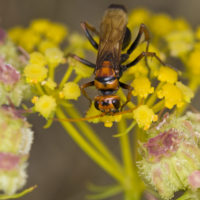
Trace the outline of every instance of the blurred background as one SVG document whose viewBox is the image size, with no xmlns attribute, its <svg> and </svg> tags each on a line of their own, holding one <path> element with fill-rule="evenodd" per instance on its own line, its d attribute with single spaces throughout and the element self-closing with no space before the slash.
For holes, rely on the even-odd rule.
<svg viewBox="0 0 200 200">
<path fill-rule="evenodd" d="M 102 170 L 86 156 L 64 131 L 56 122 L 50 129 L 46 130 L 42 128 L 45 123 L 41 118 L 35 117 L 31 117 L 30 121 L 33 125 L 33 129 L 35 133 L 34 143 L 32 147 L 28 170 L 29 177 L 26 187 L 37 184 L 38 188 L 33 192 L 20 199 L 23 200 L 53 200 L 57 199 L 62 200 L 78 200 L 83 199 L 87 193 L 86 184 L 90 182 L 101 185 L 108 184 L 112 182 Z M 28 25 L 31 20 L 37 18 L 47 18 L 53 21 L 61 22 L 67 25 L 71 32 L 81 32 L 80 21 L 87 21 L 97 27 L 98 27 L 102 16 L 105 9 L 112 3 L 124 4 L 130 10 L 139 7 L 145 7 L 156 12 L 165 12 L 169 14 L 173 17 L 183 17 L 187 19 L 191 25 L 196 26 L 200 20 L 200 0 L 170 0 L 166 1 L 162 0 L 103 0 L 99 1 L 95 0 L 0 0 L 0 26 L 7 29 L 17 25 Z M 115 154 L 119 154 L 118 149 L 119 145 L 117 139 L 111 136 L 117 132 L 115 128 L 107 129 L 100 125 L 95 125 L 93 129 L 98 130 L 97 134 L 101 137 Z M 87 111 L 88 103 L 82 96 L 77 103 L 86 109 L 82 112 Z M 123 198 L 119 196 L 112 199 L 119 200 Z"/>
</svg>

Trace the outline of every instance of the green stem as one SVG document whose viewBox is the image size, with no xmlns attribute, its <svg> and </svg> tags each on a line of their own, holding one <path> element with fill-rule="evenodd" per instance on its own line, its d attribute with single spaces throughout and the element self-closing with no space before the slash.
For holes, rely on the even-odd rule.
<svg viewBox="0 0 200 200">
<path fill-rule="evenodd" d="M 133 178 L 133 165 L 132 154 L 130 148 L 129 138 L 129 134 L 125 134 L 120 137 L 120 141 L 122 153 L 123 160 L 125 168 L 126 175 L 127 174 L 129 174 L 129 178 Z M 127 127 L 126 128 L 126 124 L 125 120 L 121 119 L 118 126 L 119 132 L 125 132 Z"/>
<path fill-rule="evenodd" d="M 79 129 L 85 136 L 96 148 L 100 153 L 104 155 L 107 160 L 116 168 L 122 173 L 123 171 L 122 167 L 116 159 L 108 149 L 98 137 L 90 127 L 89 125 L 88 125 L 84 122 L 76 122 L 77 125 Z M 79 118 L 81 117 L 77 110 L 73 107 L 71 107 L 65 108 L 67 113 L 68 114 L 73 118 Z"/>
<path fill-rule="evenodd" d="M 62 88 L 64 85 L 68 80 L 72 73 L 73 69 L 73 67 L 71 66 L 69 66 L 65 74 L 60 83 L 59 88 Z"/>
<path fill-rule="evenodd" d="M 156 113 L 163 109 L 165 105 L 165 100 L 164 99 L 155 104 L 152 108 L 152 110 Z"/>
<path fill-rule="evenodd" d="M 37 90 L 40 95 L 44 95 L 45 93 L 42 88 L 40 84 L 38 83 L 36 84 L 35 85 L 35 86 Z"/>
<path fill-rule="evenodd" d="M 50 66 L 49 64 L 49 76 L 54 82 L 54 77 L 55 67 L 54 66 Z"/>
<path fill-rule="evenodd" d="M 82 78 L 82 76 L 81 75 L 77 75 L 75 79 L 73 81 L 74 83 L 78 83 Z"/>
<path fill-rule="evenodd" d="M 0 200 L 5 200 L 9 199 L 7 200 L 12 199 L 17 199 L 24 196 L 25 195 L 33 191 L 37 186 L 35 186 L 37 185 L 33 186 L 29 188 L 22 191 L 22 192 L 11 195 L 7 195 L 3 194 L 0 195 Z"/>
<path fill-rule="evenodd" d="M 117 168 L 113 167 L 112 163 L 108 162 L 99 152 L 94 149 L 94 147 L 89 144 L 80 134 L 70 122 L 64 121 L 60 121 L 60 122 L 66 131 L 85 153 L 89 155 L 91 159 L 97 163 L 100 166 L 110 175 L 114 178 L 121 183 L 125 182 L 124 181 L 124 176 Z M 62 119 L 66 118 L 65 114 L 63 113 L 61 109 L 58 108 L 56 112 L 57 117 Z"/>
<path fill-rule="evenodd" d="M 157 87 L 156 89 L 147 101 L 146 104 L 147 105 L 150 107 L 154 104 L 157 98 L 157 92 L 160 90 L 164 83 L 162 82 L 160 82 Z"/>
<path fill-rule="evenodd" d="M 124 190 L 125 188 L 125 200 L 140 200 L 143 189 L 144 191 L 143 185 L 140 180 L 137 174 L 136 168 L 134 165 L 133 160 L 133 156 L 131 151 L 130 142 L 130 134 L 126 134 L 122 136 L 121 135 L 120 140 L 121 148 L 125 171 L 126 172 Z M 124 132 L 126 129 L 126 124 L 124 120 L 122 119 L 119 123 L 118 130 L 119 128 L 119 132 Z"/>
</svg>

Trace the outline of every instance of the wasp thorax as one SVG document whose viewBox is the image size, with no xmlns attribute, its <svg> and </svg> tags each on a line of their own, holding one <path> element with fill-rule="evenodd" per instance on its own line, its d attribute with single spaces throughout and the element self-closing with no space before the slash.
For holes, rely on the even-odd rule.
<svg viewBox="0 0 200 200">
<path fill-rule="evenodd" d="M 94 102 L 95 108 L 101 111 L 102 112 L 107 113 L 118 112 L 120 107 L 120 98 L 118 96 L 114 95 L 106 95 L 102 96 L 96 96 Z"/>
</svg>

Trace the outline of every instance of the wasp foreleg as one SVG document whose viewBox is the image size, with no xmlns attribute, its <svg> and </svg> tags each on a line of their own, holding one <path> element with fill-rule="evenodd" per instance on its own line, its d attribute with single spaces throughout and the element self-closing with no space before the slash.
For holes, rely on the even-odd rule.
<svg viewBox="0 0 200 200">
<path fill-rule="evenodd" d="M 93 27 L 87 23 L 85 22 L 81 22 L 81 27 L 82 27 L 84 31 L 86 36 L 93 47 L 98 50 L 98 45 L 96 41 L 94 40 L 92 36 L 88 30 L 89 29 L 96 34 L 99 35 L 99 34 L 94 27 Z"/>
<path fill-rule="evenodd" d="M 125 62 L 129 57 L 130 54 L 135 50 L 138 45 L 143 34 L 143 32 L 145 37 L 144 40 L 145 41 L 147 42 L 146 52 L 148 52 L 148 50 L 150 39 L 149 33 L 147 27 L 143 24 L 141 24 L 139 30 L 138 34 L 136 38 L 131 45 L 125 54 L 122 54 L 121 59 L 121 63 Z"/>
<path fill-rule="evenodd" d="M 96 66 L 96 65 L 87 60 L 84 59 L 79 57 L 80 56 L 78 56 L 74 54 L 70 54 L 72 53 L 69 54 L 65 57 L 71 57 L 76 60 L 83 64 L 89 66 L 87 67 L 95 68 Z"/>
<path fill-rule="evenodd" d="M 147 28 L 144 24 L 141 24 L 139 30 L 138 34 L 135 40 L 132 44 L 127 51 L 127 55 L 128 54 L 130 55 L 135 49 L 138 45 L 142 36 L 143 32 L 145 37 L 144 40 L 145 41 L 147 41 L 146 53 L 148 50 L 149 43 L 150 41 L 150 37 L 149 32 Z"/>
</svg>

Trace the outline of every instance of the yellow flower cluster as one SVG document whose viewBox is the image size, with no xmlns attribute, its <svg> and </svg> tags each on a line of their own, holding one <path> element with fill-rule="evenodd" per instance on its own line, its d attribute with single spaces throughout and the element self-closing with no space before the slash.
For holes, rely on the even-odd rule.
<svg viewBox="0 0 200 200">
<path fill-rule="evenodd" d="M 56 23 L 52 23 L 44 19 L 32 21 L 28 29 L 17 27 L 9 32 L 10 37 L 16 42 L 21 45 L 27 37 L 33 38 L 30 43 L 23 47 L 29 51 L 36 49 L 39 51 L 30 53 L 30 60 L 24 71 L 24 74 L 28 82 L 34 83 L 39 92 L 36 99 L 33 101 L 35 105 L 35 110 L 39 112 L 46 118 L 52 115 L 56 109 L 56 105 L 62 104 L 64 106 L 69 106 L 65 101 L 76 100 L 81 95 L 79 87 L 77 83 L 83 78 L 92 77 L 93 69 L 83 65 L 74 59 L 68 56 L 64 58 L 64 54 L 74 53 L 81 57 L 85 57 L 85 50 L 93 50 L 89 43 L 80 35 L 76 33 L 70 35 L 68 39 L 69 45 L 65 48 L 64 53 L 56 46 L 62 42 L 67 33 L 67 29 L 63 26 Z M 181 107 L 190 101 L 194 94 L 190 88 L 178 80 L 178 72 L 171 67 L 162 65 L 155 57 L 147 58 L 147 63 L 144 58 L 135 66 L 127 70 L 123 75 L 120 81 L 131 85 L 133 89 L 132 93 L 134 100 L 127 104 L 130 109 L 134 109 L 132 117 L 128 116 L 137 122 L 138 126 L 146 130 L 150 127 L 153 122 L 157 120 L 157 113 L 166 108 L 171 109 L 175 107 Z M 195 37 L 199 40 L 199 29 L 194 33 L 186 21 L 182 19 L 173 19 L 169 16 L 162 13 L 158 14 L 154 14 L 142 8 L 132 12 L 129 17 L 129 28 L 137 34 L 139 24 L 143 23 L 151 30 L 153 39 L 150 43 L 149 48 L 149 52 L 154 52 L 164 63 L 168 55 L 179 57 L 183 63 L 184 56 L 188 56 L 187 62 L 188 70 L 193 74 L 199 74 L 200 68 L 197 59 L 200 53 L 200 45 L 195 45 Z M 124 115 L 120 115 L 101 116 L 96 119 L 92 118 L 90 122 L 103 122 L 106 127 L 111 127 L 114 121 L 118 122 Z M 56 83 L 54 79 L 55 68 L 67 60 L 68 67 L 60 83 Z M 131 55 L 127 62 L 134 60 L 142 52 L 146 51 L 146 43 L 141 43 Z M 101 115 L 101 112 L 95 109 L 93 103 L 85 116 L 89 118 L 96 115 Z M 39 103 L 43 97 L 48 98 L 49 104 L 55 106 L 47 106 Z M 126 100 L 125 95 L 120 89 L 119 94 L 121 101 L 121 106 Z M 162 49 L 160 42 L 166 41 L 167 48 Z M 68 81 L 74 71 L 76 75 L 74 81 Z M 19 36 L 23 33 L 26 37 L 22 40 Z"/>
<path fill-rule="evenodd" d="M 63 60 L 63 53 L 60 49 L 56 48 L 50 48 L 46 50 L 44 54 L 43 54 L 39 52 L 34 52 L 30 54 L 30 59 L 28 64 L 25 68 L 24 70 L 24 74 L 28 82 L 36 83 L 41 82 L 47 78 L 48 74 L 48 70 L 47 65 L 50 67 L 55 67 L 59 65 Z"/>
<path fill-rule="evenodd" d="M 64 40 L 68 32 L 67 27 L 59 23 L 54 23 L 46 19 L 37 19 L 32 21 L 30 25 L 26 28 L 17 26 L 11 29 L 10 29 L 8 33 L 10 38 L 17 44 L 23 47 L 26 51 L 31 52 L 35 50 L 39 50 L 39 51 L 44 53 L 46 49 L 56 47 Z"/>
</svg>

